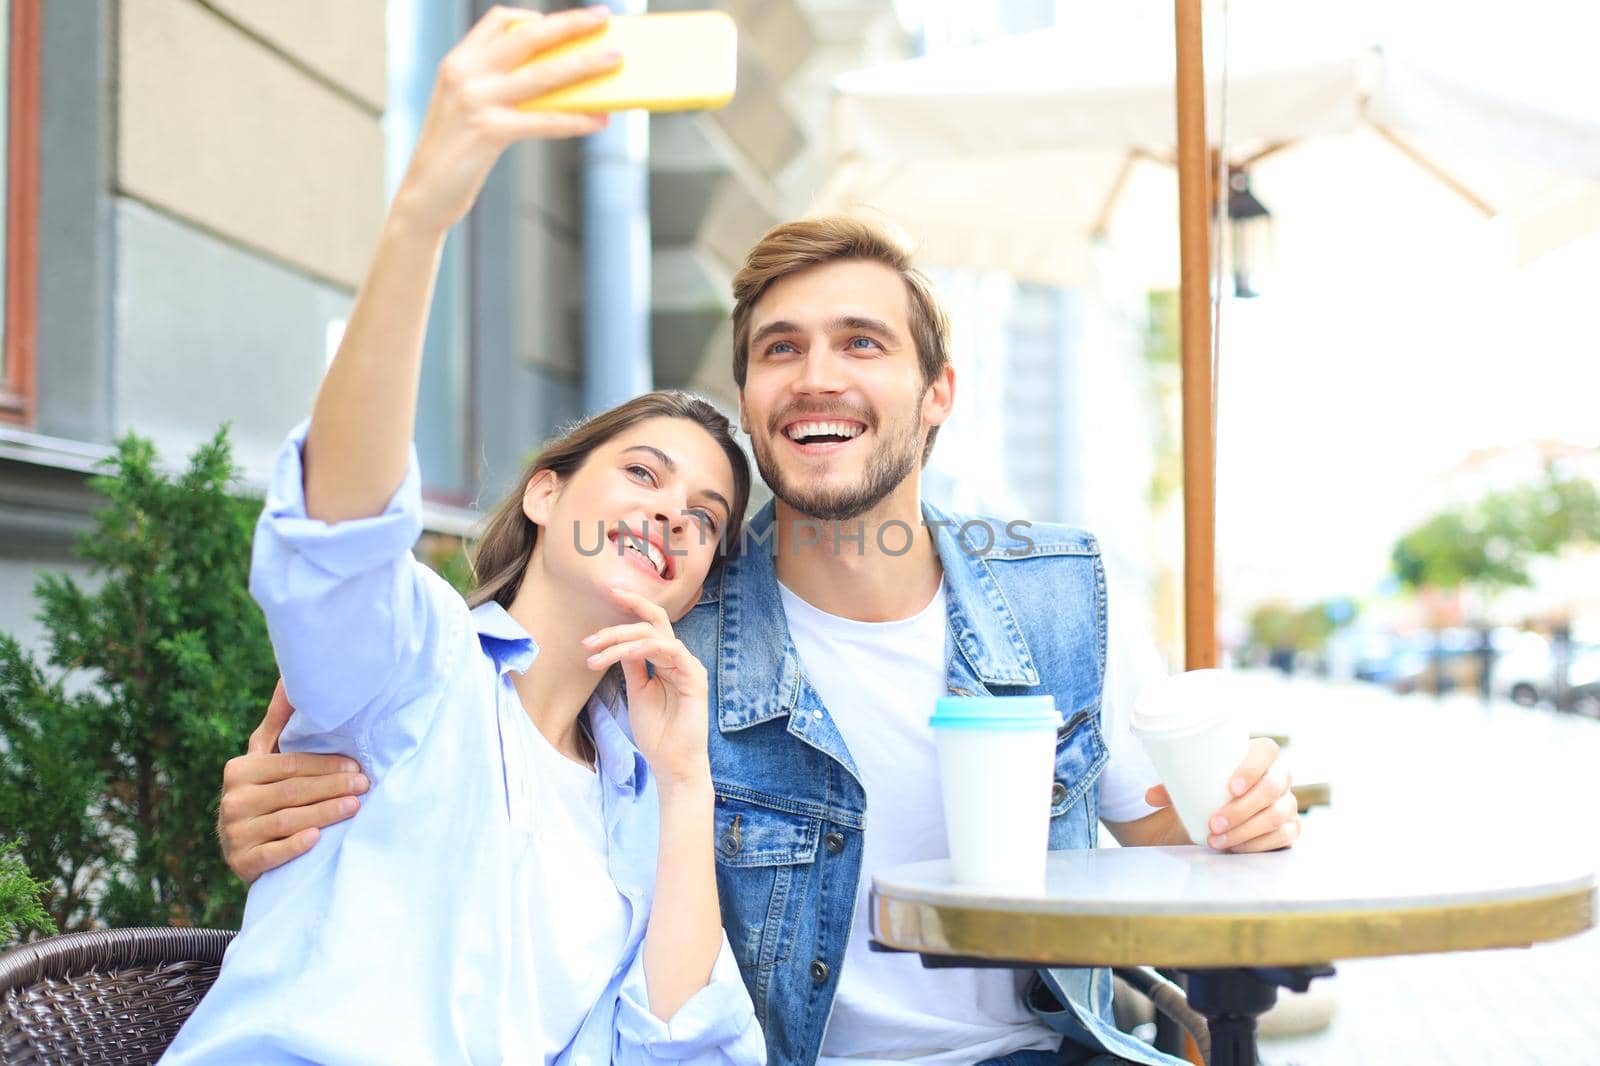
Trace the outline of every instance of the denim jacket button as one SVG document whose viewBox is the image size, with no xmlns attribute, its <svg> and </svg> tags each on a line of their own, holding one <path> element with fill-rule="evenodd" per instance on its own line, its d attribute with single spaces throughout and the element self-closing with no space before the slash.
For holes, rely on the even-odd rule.
<svg viewBox="0 0 1600 1066">
<path fill-rule="evenodd" d="M 837 854 L 843 851 L 845 846 L 845 841 L 843 835 L 837 832 L 828 832 L 824 837 L 824 843 L 827 849 L 830 853 Z"/>
<path fill-rule="evenodd" d="M 810 968 L 811 977 L 816 984 L 821 984 L 827 981 L 830 971 L 826 963 L 819 959 L 812 961 Z"/>
<path fill-rule="evenodd" d="M 1058 781 L 1054 783 L 1051 794 L 1051 800 L 1052 806 L 1058 805 L 1066 799 L 1068 792 L 1066 785 L 1062 782 Z"/>
</svg>

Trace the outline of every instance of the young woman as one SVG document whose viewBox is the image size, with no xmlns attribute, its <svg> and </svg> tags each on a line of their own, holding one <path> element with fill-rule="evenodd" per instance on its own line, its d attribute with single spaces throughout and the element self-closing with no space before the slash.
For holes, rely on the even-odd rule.
<svg viewBox="0 0 1600 1066">
<path fill-rule="evenodd" d="M 584 135 L 604 119 L 519 112 L 516 102 L 607 69 L 616 58 L 526 62 L 555 43 L 599 28 L 604 10 L 551 15 L 496 9 L 446 57 L 415 154 L 391 208 L 342 345 L 305 425 L 282 451 L 256 538 L 251 589 L 263 607 L 295 714 L 284 736 L 285 749 L 340 752 L 357 760 L 372 782 L 354 819 L 328 830 L 311 856 L 258 879 L 216 984 L 180 1033 L 164 1062 L 603 1063 L 760 1063 L 766 1054 L 750 1001 L 720 927 L 714 873 L 706 672 L 673 635 L 671 624 L 690 609 L 747 504 L 750 475 L 725 417 L 683 393 L 651 393 L 587 421 L 545 450 L 494 514 L 474 561 L 480 585 L 469 604 L 409 554 L 420 531 L 419 475 L 410 445 L 427 306 L 445 232 L 466 212 L 499 152 L 516 139 Z"/>
</svg>

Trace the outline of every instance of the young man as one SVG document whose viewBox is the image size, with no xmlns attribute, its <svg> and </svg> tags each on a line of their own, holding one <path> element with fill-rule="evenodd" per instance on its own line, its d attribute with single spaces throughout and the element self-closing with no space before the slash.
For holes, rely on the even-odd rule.
<svg viewBox="0 0 1600 1066">
<path fill-rule="evenodd" d="M 945 515 L 920 499 L 920 470 L 955 399 L 946 323 L 926 281 L 891 239 L 854 219 L 822 218 L 789 223 L 765 235 L 734 280 L 734 374 L 758 466 L 776 499 L 751 519 L 741 551 L 676 629 L 711 674 L 719 888 L 723 920 L 764 1028 L 772 1063 L 984 1063 L 1170 1062 L 1110 1024 L 1107 971 L 924 970 L 915 957 L 870 953 L 865 902 L 875 868 L 944 856 L 944 829 L 929 712 L 942 694 L 1049 694 L 1062 714 L 1050 829 L 1052 849 L 1093 847 L 1102 820 L 1124 846 L 1189 842 L 1127 726 L 1128 704 L 1149 670 L 1138 661 L 1142 642 L 1110 613 L 1098 547 L 1092 536 L 1064 527 Z M 248 879 L 313 845 L 316 828 L 346 814 L 365 780 L 315 756 L 267 754 L 288 710 L 279 698 L 251 745 L 226 773 L 221 830 L 230 865 Z M 1228 788 L 1234 799 L 1213 817 L 1210 845 L 1238 852 L 1292 845 L 1300 826 L 1275 745 L 1258 740 Z"/>
</svg>

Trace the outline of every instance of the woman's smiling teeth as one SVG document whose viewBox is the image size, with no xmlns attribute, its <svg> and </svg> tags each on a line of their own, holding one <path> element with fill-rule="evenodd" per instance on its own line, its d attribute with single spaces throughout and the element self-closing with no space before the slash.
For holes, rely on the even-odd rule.
<svg viewBox="0 0 1600 1066">
<path fill-rule="evenodd" d="M 624 550 L 631 550 L 644 558 L 659 577 L 666 578 L 666 560 L 661 551 L 648 541 L 634 534 L 624 532 L 618 534 L 618 540 Z"/>
<path fill-rule="evenodd" d="M 785 431 L 789 438 L 799 443 L 827 443 L 852 439 L 861 434 L 865 428 L 860 423 L 837 421 L 805 421 L 792 424 Z"/>
</svg>

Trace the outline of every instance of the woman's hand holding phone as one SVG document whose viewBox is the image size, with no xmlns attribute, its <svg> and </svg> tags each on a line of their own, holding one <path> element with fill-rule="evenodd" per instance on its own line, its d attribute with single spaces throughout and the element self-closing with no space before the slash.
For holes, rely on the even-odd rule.
<svg viewBox="0 0 1600 1066">
<path fill-rule="evenodd" d="M 441 62 L 434 92 L 409 166 L 396 193 L 395 204 L 410 220 L 444 232 L 466 215 L 500 153 L 516 140 L 569 138 L 595 132 L 606 125 L 606 116 L 518 109 L 517 104 L 615 69 L 621 61 L 619 53 L 590 51 L 544 59 L 538 55 L 575 38 L 592 35 L 605 26 L 610 14 L 604 5 L 546 15 L 515 8 L 496 7 L 487 12 Z"/>
<path fill-rule="evenodd" d="M 304 450 L 307 515 L 331 524 L 380 514 L 405 475 L 413 431 L 427 318 L 440 255 L 448 230 L 467 213 L 502 150 L 519 139 L 576 137 L 602 128 L 604 117 L 518 109 L 517 104 L 550 88 L 574 83 L 616 67 L 619 58 L 591 52 L 565 57 L 542 57 L 549 49 L 569 39 L 592 34 L 607 24 L 608 10 L 599 7 L 547 15 L 496 6 L 444 58 L 410 164 L 396 192 L 342 342 L 319 392 Z"/>
<path fill-rule="evenodd" d="M 701 786 L 711 782 L 707 746 L 708 720 L 708 678 L 704 667 L 675 635 L 667 611 L 643 596 L 622 588 L 611 588 L 613 600 L 640 617 L 642 621 L 608 627 L 588 636 L 583 642 L 590 668 L 599 672 L 620 663 L 626 687 L 628 713 L 635 741 L 664 793 L 683 785 Z"/>
</svg>

